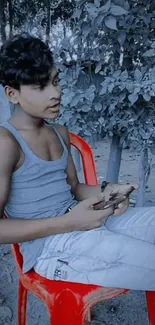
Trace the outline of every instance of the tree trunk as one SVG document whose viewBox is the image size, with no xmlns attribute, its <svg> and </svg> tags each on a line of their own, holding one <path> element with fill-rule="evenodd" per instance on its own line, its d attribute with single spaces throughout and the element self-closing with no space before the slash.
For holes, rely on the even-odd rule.
<svg viewBox="0 0 155 325">
<path fill-rule="evenodd" d="M 5 42 L 6 38 L 6 29 L 5 31 L 6 24 L 5 9 L 5 0 L 0 0 L 0 30 L 2 43 Z"/>
<path fill-rule="evenodd" d="M 46 40 L 47 44 L 49 43 L 50 39 L 51 22 L 51 15 L 50 4 L 50 0 L 46 0 L 47 12 L 47 17 L 46 32 Z"/>
<path fill-rule="evenodd" d="M 121 160 L 122 150 L 123 144 L 120 144 L 120 138 L 119 136 L 113 135 L 113 137 L 111 143 L 109 158 L 108 163 L 108 167 L 107 171 L 106 180 L 107 182 L 116 183 L 118 182 L 118 178 L 119 174 Z"/>
<path fill-rule="evenodd" d="M 150 173 L 150 165 L 148 161 L 148 149 L 146 146 L 142 151 L 141 157 L 139 165 L 139 182 L 138 195 L 136 207 L 140 207 L 144 206 L 145 202 L 145 191 L 147 183 Z"/>
<path fill-rule="evenodd" d="M 12 37 L 13 31 L 13 19 L 12 4 L 12 0 L 8 0 L 9 6 L 9 28 L 10 28 L 9 32 L 9 36 Z"/>
</svg>

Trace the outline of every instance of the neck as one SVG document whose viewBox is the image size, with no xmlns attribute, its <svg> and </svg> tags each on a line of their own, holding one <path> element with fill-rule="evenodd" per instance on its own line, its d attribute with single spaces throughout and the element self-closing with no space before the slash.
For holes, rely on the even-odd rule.
<svg viewBox="0 0 155 325">
<path fill-rule="evenodd" d="M 17 127 L 19 129 L 27 130 L 40 129 L 44 124 L 44 119 L 33 117 L 27 114 L 23 111 L 22 110 L 19 106 L 16 106 L 12 117 L 11 117 L 9 121 L 13 124 L 13 126 Z"/>
</svg>

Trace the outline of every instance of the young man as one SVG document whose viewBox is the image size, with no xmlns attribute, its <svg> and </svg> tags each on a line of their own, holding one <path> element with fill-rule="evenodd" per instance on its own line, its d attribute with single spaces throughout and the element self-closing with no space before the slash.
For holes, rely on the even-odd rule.
<svg viewBox="0 0 155 325">
<path fill-rule="evenodd" d="M 7 97 L 16 107 L 15 113 L 8 122 L 1 126 L 0 131 L 0 216 L 4 210 L 9 219 L 0 219 L 0 244 L 20 242 L 20 249 L 24 259 L 23 271 L 27 272 L 32 268 L 41 275 L 50 279 L 96 284 L 111 287 L 147 290 L 155 290 L 155 208 L 130 209 L 126 210 L 128 206 L 127 198 L 115 211 L 113 207 L 100 211 L 95 211 L 90 207 L 102 198 L 108 199 L 112 193 L 117 193 L 125 196 L 131 185 L 107 185 L 101 195 L 100 186 L 89 186 L 79 183 L 71 155 L 68 133 L 65 128 L 53 123 L 50 127 L 43 122 L 47 119 L 54 120 L 59 114 L 61 95 L 58 76 L 50 49 L 40 40 L 28 35 L 17 35 L 3 45 L 0 52 L 0 82 L 4 86 Z M 122 217 L 117 215 L 123 213 Z"/>
</svg>

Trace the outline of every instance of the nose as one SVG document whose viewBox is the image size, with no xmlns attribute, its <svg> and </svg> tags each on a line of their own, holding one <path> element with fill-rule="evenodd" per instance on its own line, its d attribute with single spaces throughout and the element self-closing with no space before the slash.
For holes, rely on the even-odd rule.
<svg viewBox="0 0 155 325">
<path fill-rule="evenodd" d="M 61 87 L 60 86 L 54 87 L 53 84 L 51 90 L 50 88 L 49 100 L 56 99 L 54 100 L 60 101 L 61 99 Z"/>
</svg>

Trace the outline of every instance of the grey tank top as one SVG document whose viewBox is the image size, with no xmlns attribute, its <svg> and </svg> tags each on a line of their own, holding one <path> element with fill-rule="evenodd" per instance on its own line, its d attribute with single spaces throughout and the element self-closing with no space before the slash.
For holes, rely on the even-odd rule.
<svg viewBox="0 0 155 325">
<path fill-rule="evenodd" d="M 9 198 L 5 208 L 5 212 L 8 218 L 17 219 L 33 219 L 53 217 L 64 215 L 67 209 L 76 205 L 77 201 L 74 200 L 71 194 L 70 187 L 66 180 L 67 176 L 65 171 L 67 166 L 68 156 L 68 150 L 61 136 L 53 125 L 51 126 L 57 135 L 63 147 L 63 152 L 61 157 L 55 161 L 47 161 L 40 158 L 34 154 L 18 131 L 8 122 L 0 126 L 7 129 L 12 134 L 19 144 L 25 156 L 24 162 L 21 167 L 12 174 L 11 188 Z M 27 272 L 35 265 L 38 258 L 42 251 L 46 238 L 41 238 L 27 242 L 25 242 L 20 244 L 20 250 L 23 256 L 23 272 Z M 51 235 L 53 238 L 57 235 Z"/>
</svg>

